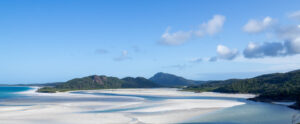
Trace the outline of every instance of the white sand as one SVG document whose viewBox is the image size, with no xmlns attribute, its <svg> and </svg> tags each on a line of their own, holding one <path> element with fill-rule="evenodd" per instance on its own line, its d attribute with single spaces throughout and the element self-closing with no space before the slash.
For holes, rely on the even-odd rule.
<svg viewBox="0 0 300 124">
<path fill-rule="evenodd" d="M 205 96 L 218 97 L 222 97 L 241 98 L 252 98 L 256 96 L 257 95 L 251 94 L 239 94 L 225 93 L 207 92 L 197 93 L 185 91 L 181 91 L 176 88 L 154 88 L 152 89 L 114 89 L 96 90 L 88 91 L 86 92 L 90 92 L 109 93 L 115 93 L 122 94 L 141 95 L 148 95 L 167 96 Z"/>
<path fill-rule="evenodd" d="M 132 112 L 162 112 L 180 110 L 189 110 L 197 108 L 219 108 L 230 107 L 243 104 L 245 103 L 231 101 L 221 100 L 193 100 L 185 99 L 187 100 L 181 99 L 179 100 L 168 100 L 158 103 L 159 105 L 154 107 L 142 109 L 135 110 L 129 111 Z"/>
<path fill-rule="evenodd" d="M 46 94 L 36 93 L 33 91 L 37 89 L 36 87 L 34 90 L 22 93 L 31 96 L 45 97 L 76 98 L 91 98 L 95 99 L 112 98 L 130 98 L 129 101 L 75 101 L 36 103 L 36 101 L 31 103 L 27 101 L 27 104 L 32 104 L 32 106 L 0 106 L 0 123 L 7 124 L 84 124 L 107 123 L 179 123 L 193 117 L 220 109 L 244 104 L 244 103 L 235 101 L 227 100 L 192 99 L 172 99 L 153 101 L 137 97 L 127 96 L 110 96 L 86 94 L 75 94 L 67 92 L 65 93 Z M 229 97 L 246 98 L 253 97 L 253 95 L 243 94 L 231 94 L 209 93 L 197 93 L 177 91 L 177 89 L 115 89 L 113 90 L 101 90 L 85 91 L 83 92 L 98 93 L 96 92 L 107 93 L 125 94 L 138 95 L 161 96 L 177 97 L 178 96 L 206 96 Z M 22 101 L 17 102 L 3 102 L 7 105 L 11 105 L 22 104 Z M 119 110 L 117 109 L 122 109 L 114 112 L 101 112 L 103 113 L 91 112 L 94 111 Z"/>
</svg>

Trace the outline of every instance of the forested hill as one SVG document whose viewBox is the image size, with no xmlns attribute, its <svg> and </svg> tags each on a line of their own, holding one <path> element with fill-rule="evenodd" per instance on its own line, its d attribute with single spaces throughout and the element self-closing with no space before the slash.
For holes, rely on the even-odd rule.
<svg viewBox="0 0 300 124">
<path fill-rule="evenodd" d="M 263 75 L 252 78 L 246 79 L 233 79 L 221 81 L 211 81 L 211 82 L 195 86 L 190 86 L 184 89 L 186 90 L 190 90 L 199 92 L 206 91 L 210 91 L 228 93 L 250 93 L 259 94 L 259 96 L 255 98 L 254 99 L 254 100 L 265 101 L 272 101 L 291 100 L 295 100 L 299 99 L 300 95 L 300 70 L 290 71 L 292 72 L 282 73 L 276 73 Z"/>
<path fill-rule="evenodd" d="M 197 81 L 186 79 L 182 77 L 171 74 L 161 72 L 157 73 L 153 76 L 150 78 L 148 79 L 160 85 L 170 87 L 183 86 L 187 86 L 199 84 L 204 83 L 204 81 Z"/>
<path fill-rule="evenodd" d="M 44 86 L 44 88 L 39 89 L 38 92 L 55 92 L 60 91 L 81 90 L 101 89 L 120 88 L 149 88 L 162 87 L 160 86 L 167 87 L 186 86 L 193 85 L 201 83 L 204 83 L 201 81 L 196 81 L 185 79 L 185 78 L 170 74 L 160 72 L 160 73 L 155 74 L 152 78 L 148 79 L 141 77 L 134 78 L 130 77 L 128 77 L 121 79 L 115 77 L 111 77 L 94 75 L 81 78 L 77 78 L 67 81 L 68 82 L 50 83 L 38 86 Z"/>
<path fill-rule="evenodd" d="M 58 84 L 52 87 L 45 87 L 38 90 L 38 92 L 52 92 L 61 91 L 80 90 L 87 90 L 96 89 L 125 88 L 149 88 L 160 87 L 157 84 L 149 80 L 142 77 L 139 77 L 135 78 L 129 77 L 121 79 L 114 77 L 101 76 L 93 75 L 94 76 L 90 76 L 81 78 L 76 78 L 63 83 Z"/>
</svg>

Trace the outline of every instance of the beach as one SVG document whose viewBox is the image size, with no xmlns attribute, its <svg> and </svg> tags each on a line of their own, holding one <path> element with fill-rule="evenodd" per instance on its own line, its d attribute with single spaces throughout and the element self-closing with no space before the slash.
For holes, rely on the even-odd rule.
<svg viewBox="0 0 300 124">
<path fill-rule="evenodd" d="M 28 96 L 25 98 L 7 100 L 1 103 L 0 110 L 1 111 L 0 116 L 1 123 L 10 124 L 41 124 L 75 124 L 114 123 L 181 123 L 191 118 L 226 108 L 246 104 L 240 101 L 231 100 L 225 98 L 231 98 L 244 99 L 254 97 L 254 95 L 248 94 L 232 94 L 210 93 L 209 92 L 201 93 L 186 92 L 171 88 L 145 89 L 118 89 L 96 90 L 57 93 L 36 93 L 37 87 L 31 90 L 19 93 Z M 189 99 L 189 97 L 220 97 L 225 99 Z"/>
</svg>

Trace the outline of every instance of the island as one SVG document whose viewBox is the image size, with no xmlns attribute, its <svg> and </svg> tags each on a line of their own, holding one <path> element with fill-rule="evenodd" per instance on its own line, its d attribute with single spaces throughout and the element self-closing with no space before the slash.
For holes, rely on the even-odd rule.
<svg viewBox="0 0 300 124">
<path fill-rule="evenodd" d="M 100 75 L 102 76 L 95 75 L 91 75 L 93 76 L 89 76 L 81 78 L 77 78 L 61 83 L 56 83 L 52 86 L 46 86 L 37 90 L 37 92 L 48 93 L 62 92 L 76 90 L 83 90 L 102 89 L 107 89 L 126 88 L 154 88 L 159 87 L 161 86 L 145 78 L 141 77 L 134 78 L 130 77 L 128 77 L 121 79 L 115 77 L 111 77 Z"/>
<path fill-rule="evenodd" d="M 257 97 L 249 99 L 251 100 L 264 102 L 281 101 L 297 101 L 295 105 L 290 106 L 290 107 L 299 109 L 300 97 L 300 70 L 294 70 L 296 71 L 292 71 L 285 73 L 279 73 L 267 74 L 247 79 L 233 79 L 217 81 L 208 81 L 207 83 L 191 86 L 189 86 L 183 89 L 184 90 L 198 92 L 204 92 L 208 91 L 210 92 L 233 93 L 246 93 L 257 94 Z"/>
<path fill-rule="evenodd" d="M 300 70 L 290 71 L 292 72 L 282 73 L 277 73 L 261 75 L 253 78 L 243 79 L 230 79 L 226 80 L 206 81 L 197 81 L 186 79 L 182 77 L 171 74 L 165 73 L 160 72 L 148 79 L 141 77 L 127 77 L 120 79 L 116 77 L 112 77 L 101 75 L 102 76 L 94 75 L 81 78 L 77 78 L 64 82 L 49 84 L 37 90 L 37 92 L 45 93 L 66 92 L 64 91 L 83 90 L 106 89 L 129 88 L 144 88 L 173 87 L 180 87 L 183 91 L 204 92 L 209 92 L 232 93 L 244 93 L 257 94 L 257 97 L 251 98 L 249 100 L 264 102 L 286 102 L 295 101 L 297 102 L 289 107 L 299 109 L 300 101 Z"/>
</svg>

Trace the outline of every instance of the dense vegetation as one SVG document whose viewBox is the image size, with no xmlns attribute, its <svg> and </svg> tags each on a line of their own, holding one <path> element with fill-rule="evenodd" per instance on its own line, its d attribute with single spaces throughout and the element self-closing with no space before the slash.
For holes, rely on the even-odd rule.
<svg viewBox="0 0 300 124">
<path fill-rule="evenodd" d="M 195 81 L 186 79 L 175 75 L 164 73 L 158 73 L 153 76 L 149 80 L 142 77 L 132 78 L 133 77 L 128 77 L 121 79 L 114 77 L 99 76 L 95 75 L 86 77 L 73 79 L 66 82 L 60 83 L 54 83 L 47 86 L 38 90 L 38 92 L 50 92 L 50 93 L 59 91 L 82 90 L 98 89 L 119 88 L 150 88 L 162 86 L 168 87 L 181 86 L 189 86 L 183 89 L 186 90 L 198 92 L 208 91 L 228 93 L 249 93 L 260 94 L 251 100 L 268 102 L 273 101 L 298 101 L 292 108 L 300 108 L 300 70 L 297 70 L 286 73 L 279 73 L 269 74 L 258 76 L 253 78 L 245 79 L 232 79 L 221 81 Z"/>
<path fill-rule="evenodd" d="M 38 92 L 42 92 L 53 93 L 58 91 L 62 92 L 63 91 L 78 90 L 82 90 L 101 89 L 120 88 L 149 88 L 158 87 L 158 85 L 147 79 L 140 77 L 135 78 L 129 77 L 123 79 L 119 79 L 115 77 L 110 77 L 93 75 L 93 76 L 84 77 L 82 78 L 76 78 L 68 81 L 64 83 L 60 83 L 54 86 L 50 87 L 45 87 L 38 90 Z"/>
<path fill-rule="evenodd" d="M 170 87 L 182 86 L 186 86 L 198 84 L 203 83 L 203 81 L 196 81 L 185 79 L 185 78 L 170 74 L 166 73 L 159 72 L 149 79 L 150 80 L 160 85 Z"/>
<path fill-rule="evenodd" d="M 222 81 L 211 81 L 207 83 L 195 86 L 190 86 L 184 89 L 198 92 L 207 91 L 219 92 L 228 93 L 250 93 L 259 94 L 259 96 L 255 98 L 251 99 L 253 100 L 262 101 L 285 101 L 294 100 L 292 101 L 298 100 L 298 104 L 299 106 L 300 92 L 300 70 L 295 70 L 297 71 L 293 71 L 286 73 L 278 73 L 262 75 L 260 76 L 248 79 L 233 79 Z"/>
<path fill-rule="evenodd" d="M 300 98 L 299 96 L 295 104 L 290 106 L 291 108 L 300 109 Z"/>
<path fill-rule="evenodd" d="M 130 77 L 126 77 L 126 78 L 121 79 L 126 82 L 122 84 L 122 88 L 147 88 L 158 87 L 158 84 L 155 83 L 145 78 L 141 77 L 134 78 Z"/>
</svg>

